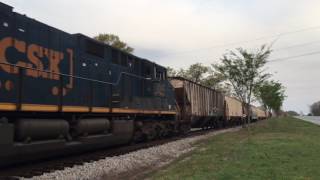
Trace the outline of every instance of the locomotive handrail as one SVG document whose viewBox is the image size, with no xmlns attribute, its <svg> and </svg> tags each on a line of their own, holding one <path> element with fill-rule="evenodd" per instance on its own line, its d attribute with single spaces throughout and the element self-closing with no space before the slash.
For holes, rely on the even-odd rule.
<svg viewBox="0 0 320 180">
<path fill-rule="evenodd" d="M 21 66 L 14 64 L 10 63 L 6 63 L 0 62 L 0 64 L 12 66 L 25 69 L 29 69 L 41 72 L 44 72 L 57 75 L 74 78 L 76 79 L 80 79 L 85 80 L 92 82 L 96 82 L 104 84 L 107 84 L 115 86 L 119 85 L 120 81 L 121 80 L 123 75 L 128 75 L 133 77 L 150 81 L 155 82 L 160 82 L 160 80 L 152 80 L 148 78 L 130 73 L 125 72 L 121 72 L 120 75 L 115 83 L 111 82 L 102 81 L 94 79 L 82 77 L 80 76 L 76 76 L 68 74 L 52 72 L 53 71 L 44 70 L 33 68 Z"/>
</svg>

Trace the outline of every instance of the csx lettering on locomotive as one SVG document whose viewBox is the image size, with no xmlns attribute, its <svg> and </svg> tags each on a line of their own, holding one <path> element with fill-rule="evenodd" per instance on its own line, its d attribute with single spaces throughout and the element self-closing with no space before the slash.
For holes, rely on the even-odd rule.
<svg viewBox="0 0 320 180">
<path fill-rule="evenodd" d="M 4 37 L 0 42 L 0 62 L 1 62 L 0 66 L 2 70 L 8 73 L 13 74 L 18 74 L 19 70 L 18 67 L 23 67 L 27 69 L 25 73 L 27 77 L 28 76 L 35 78 L 41 78 L 53 80 L 59 80 L 59 74 L 61 73 L 59 65 L 64 58 L 64 53 L 43 47 L 39 45 L 35 44 L 31 44 L 27 45 L 26 42 L 16 39 L 12 37 Z M 16 66 L 11 67 L 5 64 L 12 64 L 8 58 L 7 58 L 6 54 L 9 48 L 14 48 L 18 53 L 22 53 L 26 55 L 27 59 L 28 60 L 22 59 L 15 63 Z M 47 69 L 42 61 L 42 57 L 48 59 L 49 64 Z M 70 57 L 70 61 L 72 61 L 72 57 L 71 57 L 73 53 L 71 49 L 67 49 L 67 53 L 69 53 Z"/>
</svg>

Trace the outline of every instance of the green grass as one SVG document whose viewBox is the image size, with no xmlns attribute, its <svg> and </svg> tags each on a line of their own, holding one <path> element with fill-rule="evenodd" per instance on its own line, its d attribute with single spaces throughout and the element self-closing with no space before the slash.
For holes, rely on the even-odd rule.
<svg viewBox="0 0 320 180">
<path fill-rule="evenodd" d="M 167 167 L 151 175 L 150 179 L 221 179 L 225 180 L 232 179 L 241 179 L 245 180 L 252 179 L 256 180 L 263 179 L 320 179 L 320 126 L 288 117 L 288 118 L 273 119 L 262 122 L 251 127 L 250 137 L 247 130 L 243 129 L 241 131 L 223 134 L 212 138 L 207 141 L 200 143 L 198 148 L 189 156 L 181 158 Z"/>
</svg>

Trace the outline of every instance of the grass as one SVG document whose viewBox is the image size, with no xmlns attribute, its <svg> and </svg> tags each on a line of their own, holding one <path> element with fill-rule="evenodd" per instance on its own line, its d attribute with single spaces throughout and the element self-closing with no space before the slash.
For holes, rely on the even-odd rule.
<svg viewBox="0 0 320 180">
<path fill-rule="evenodd" d="M 284 118 L 272 119 L 253 125 L 250 130 L 250 136 L 247 130 L 243 129 L 241 131 L 223 134 L 212 138 L 205 142 L 200 143 L 198 148 L 189 156 L 179 159 L 167 167 L 153 174 L 148 178 L 158 180 L 169 179 L 220 179 L 224 180 L 233 179 L 241 179 L 245 180 L 252 179 L 256 180 L 263 179 L 320 179 L 320 126 L 288 117 Z"/>
</svg>

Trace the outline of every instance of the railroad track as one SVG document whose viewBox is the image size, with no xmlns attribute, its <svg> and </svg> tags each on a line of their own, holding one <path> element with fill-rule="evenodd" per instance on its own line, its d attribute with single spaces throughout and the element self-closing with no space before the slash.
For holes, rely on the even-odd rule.
<svg viewBox="0 0 320 180">
<path fill-rule="evenodd" d="M 100 160 L 109 157 L 117 156 L 129 153 L 135 151 L 164 144 L 178 140 L 188 137 L 192 137 L 206 134 L 213 131 L 219 131 L 215 129 L 209 129 L 207 130 L 195 130 L 188 134 L 184 136 L 180 136 L 159 140 L 143 143 L 117 147 L 94 151 L 89 152 L 65 157 L 53 158 L 45 160 L 35 162 L 31 162 L 18 165 L 10 166 L 9 167 L 0 169 L 0 180 L 5 179 L 18 179 L 22 177 L 25 178 L 33 178 L 31 177 L 42 175 L 42 174 L 64 169 L 68 167 L 72 167 L 76 165 L 81 165 L 85 163 L 88 163 Z"/>
</svg>

